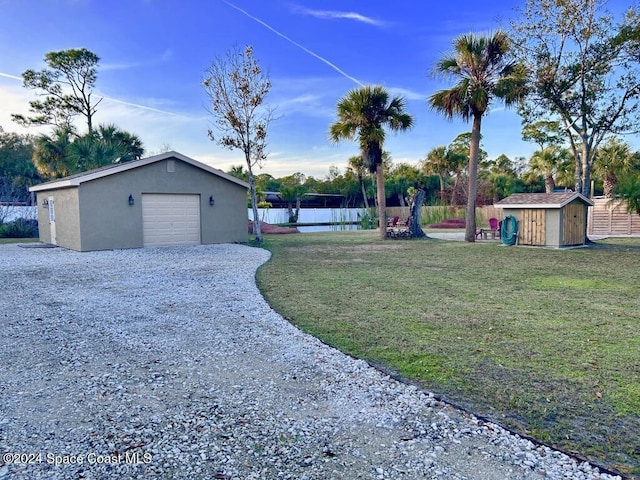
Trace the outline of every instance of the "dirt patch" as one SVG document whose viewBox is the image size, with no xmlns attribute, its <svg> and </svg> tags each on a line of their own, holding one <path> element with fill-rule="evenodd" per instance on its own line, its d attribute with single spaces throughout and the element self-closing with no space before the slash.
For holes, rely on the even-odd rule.
<svg viewBox="0 0 640 480">
<path fill-rule="evenodd" d="M 298 229 L 294 227 L 282 227 L 266 223 L 267 222 L 260 222 L 261 230 L 262 234 L 282 234 L 299 233 Z M 253 221 L 249 220 L 248 223 L 248 229 L 249 233 L 253 233 Z"/>
</svg>

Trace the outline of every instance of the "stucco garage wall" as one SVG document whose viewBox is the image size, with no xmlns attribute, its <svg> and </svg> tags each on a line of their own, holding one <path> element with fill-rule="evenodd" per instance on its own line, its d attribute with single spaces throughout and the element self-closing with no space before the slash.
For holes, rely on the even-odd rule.
<svg viewBox="0 0 640 480">
<path fill-rule="evenodd" d="M 56 244 L 67 248 L 76 250 L 80 250 L 81 240 L 79 215 L 78 188 L 65 188 L 37 193 L 38 215 L 40 241 L 47 243 L 52 243 L 51 230 L 49 219 L 49 209 L 42 204 L 50 198 L 54 198 L 54 207 L 56 234 Z"/>
<path fill-rule="evenodd" d="M 36 192 L 37 211 L 37 215 L 39 234 L 39 240 L 44 243 L 51 243 L 51 234 L 49 220 L 49 214 L 48 209 L 43 206 L 43 202 L 47 200 L 48 196 L 47 192 Z"/>
</svg>

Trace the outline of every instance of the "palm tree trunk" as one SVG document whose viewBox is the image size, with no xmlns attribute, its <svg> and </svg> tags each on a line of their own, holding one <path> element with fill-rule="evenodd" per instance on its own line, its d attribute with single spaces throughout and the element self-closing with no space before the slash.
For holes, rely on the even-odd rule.
<svg viewBox="0 0 640 480">
<path fill-rule="evenodd" d="M 603 185 L 603 194 L 605 198 L 613 198 L 615 189 L 617 183 L 617 179 L 616 174 L 610 171 L 607 171 L 604 178 Z"/>
<path fill-rule="evenodd" d="M 295 216 L 295 223 L 298 223 L 299 218 L 299 214 L 301 206 L 301 197 L 298 196 L 296 199 Z"/>
<path fill-rule="evenodd" d="M 476 226 L 476 210 L 477 183 L 478 163 L 481 125 L 481 114 L 475 114 L 474 116 L 471 134 L 468 175 L 468 193 L 466 215 L 465 242 L 475 242 Z"/>
<path fill-rule="evenodd" d="M 440 186 L 440 199 L 443 205 L 447 204 L 446 203 L 446 195 L 444 183 L 444 177 L 442 174 L 438 174 Z"/>
<path fill-rule="evenodd" d="M 382 240 L 386 239 L 386 200 L 384 180 L 384 168 L 382 164 L 378 164 L 376 169 L 377 185 L 378 214 L 379 222 L 380 236 Z"/>
<path fill-rule="evenodd" d="M 372 186 L 374 186 L 376 189 L 376 194 L 374 197 L 374 207 L 377 213 L 378 209 L 378 205 L 377 186 L 376 174 L 371 174 Z"/>
<path fill-rule="evenodd" d="M 553 174 L 547 174 L 545 177 L 545 189 L 546 193 L 553 193 L 555 188 L 555 182 L 553 176 Z"/>
<path fill-rule="evenodd" d="M 360 174 L 359 179 L 359 180 L 363 197 L 364 205 L 364 206 L 367 211 L 369 210 L 369 206 L 367 197 L 366 190 L 363 177 Z"/>
<path fill-rule="evenodd" d="M 413 238 L 417 238 L 426 237 L 426 235 L 421 228 L 421 214 L 422 206 L 426 193 L 424 189 L 420 188 L 413 197 L 410 207 L 410 222 L 409 226 L 410 236 Z"/>
<path fill-rule="evenodd" d="M 292 202 L 290 201 L 288 202 L 287 203 L 288 219 L 288 223 L 297 223 L 297 221 L 294 214 Z"/>
<path fill-rule="evenodd" d="M 458 200 L 460 196 L 459 191 L 460 188 L 461 172 L 457 172 L 455 178 L 453 188 L 451 194 L 451 196 L 450 205 L 455 206 L 459 205 Z"/>
</svg>

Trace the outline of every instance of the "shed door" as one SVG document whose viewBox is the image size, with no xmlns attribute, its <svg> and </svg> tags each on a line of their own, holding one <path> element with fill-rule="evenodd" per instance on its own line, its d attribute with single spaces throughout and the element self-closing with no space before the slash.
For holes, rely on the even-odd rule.
<svg viewBox="0 0 640 480">
<path fill-rule="evenodd" d="M 577 202 L 574 202 L 564 206 L 563 245 L 580 245 L 585 243 L 584 234 L 585 230 L 584 226 L 585 216 L 584 208 L 582 204 Z"/>
<path fill-rule="evenodd" d="M 142 194 L 143 246 L 189 245 L 200 244 L 200 195 L 173 194 Z"/>
<path fill-rule="evenodd" d="M 523 209 L 522 212 L 520 224 L 519 243 L 525 245 L 532 245 L 541 246 L 546 244 L 546 213 L 544 209 Z"/>
</svg>

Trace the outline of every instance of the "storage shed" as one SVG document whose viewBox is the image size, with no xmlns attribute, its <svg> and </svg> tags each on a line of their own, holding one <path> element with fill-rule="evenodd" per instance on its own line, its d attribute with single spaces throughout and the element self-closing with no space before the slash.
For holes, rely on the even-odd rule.
<svg viewBox="0 0 640 480">
<path fill-rule="evenodd" d="M 588 207 L 593 205 L 592 201 L 579 193 L 571 192 L 563 192 L 559 193 L 550 193 L 514 194 L 494 204 L 495 208 L 501 208 L 504 215 L 513 215 L 518 221 L 519 230 L 518 235 L 518 244 L 523 245 L 544 246 L 557 248 L 571 246 L 582 245 L 586 243 L 586 226 Z"/>
<path fill-rule="evenodd" d="M 247 191 L 248 183 L 179 153 L 171 151 L 154 156 L 124 163 L 111 165 L 31 187 L 30 191 L 37 193 L 38 221 L 41 241 L 79 251 L 131 248 L 150 246 L 185 245 L 237 242 L 246 242 L 248 238 Z"/>
</svg>

